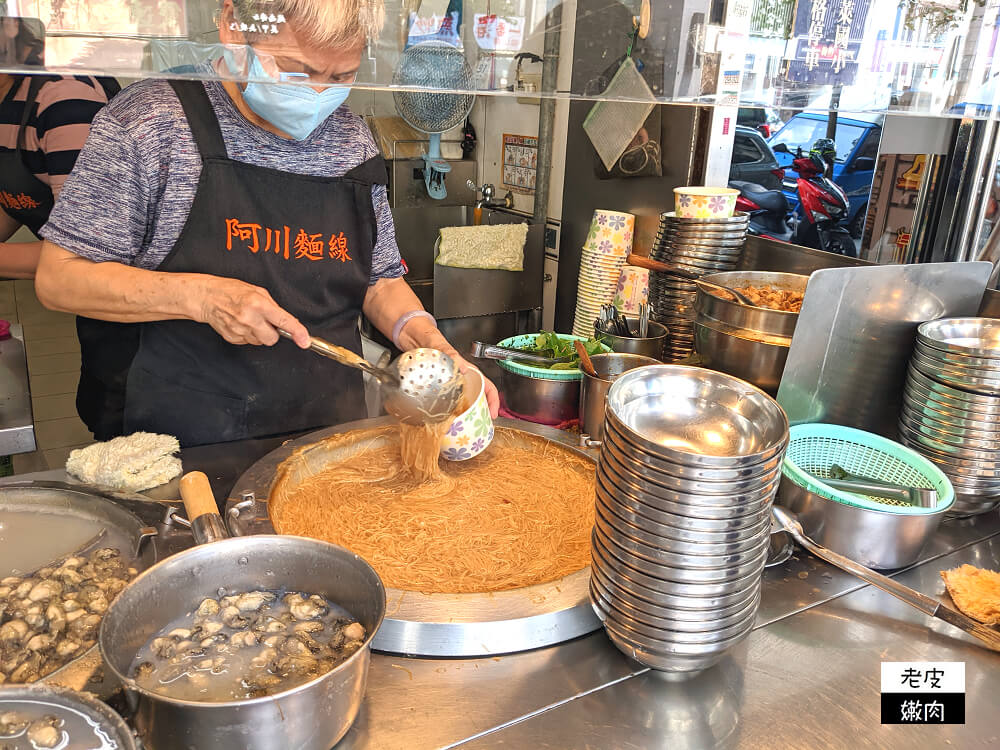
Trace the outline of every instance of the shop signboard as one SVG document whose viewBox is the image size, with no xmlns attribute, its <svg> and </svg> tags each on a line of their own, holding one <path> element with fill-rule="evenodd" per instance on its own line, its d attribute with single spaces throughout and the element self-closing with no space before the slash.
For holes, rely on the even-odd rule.
<svg viewBox="0 0 1000 750">
<path fill-rule="evenodd" d="M 786 79 L 810 85 L 853 84 L 857 73 L 859 53 L 871 0 L 803 0 L 798 6 L 794 23 L 793 34 L 795 52 L 786 72 Z"/>
</svg>

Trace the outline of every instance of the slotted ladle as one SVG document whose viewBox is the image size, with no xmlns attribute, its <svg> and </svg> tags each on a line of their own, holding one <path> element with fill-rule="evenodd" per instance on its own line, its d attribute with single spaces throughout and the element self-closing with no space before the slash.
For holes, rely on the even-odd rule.
<svg viewBox="0 0 1000 750">
<path fill-rule="evenodd" d="M 405 352 L 386 368 L 376 367 L 354 352 L 317 337 L 310 337 L 310 350 L 344 365 L 364 371 L 376 379 L 382 391 L 385 409 L 402 422 L 414 425 L 442 422 L 453 414 L 462 396 L 464 379 L 455 362 L 450 356 L 436 349 L 420 348 Z M 289 339 L 293 338 L 289 332 L 279 328 L 279 335 Z"/>
</svg>

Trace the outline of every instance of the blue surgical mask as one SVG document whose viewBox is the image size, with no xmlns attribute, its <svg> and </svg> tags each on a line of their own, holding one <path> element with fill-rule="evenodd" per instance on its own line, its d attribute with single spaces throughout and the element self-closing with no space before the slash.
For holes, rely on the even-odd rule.
<svg viewBox="0 0 1000 750">
<path fill-rule="evenodd" d="M 244 101 L 255 113 L 297 140 L 304 140 L 344 103 L 350 92 L 349 86 L 332 86 L 319 93 L 307 85 L 283 83 L 259 83 L 252 80 L 243 92 Z M 264 69 L 256 55 L 251 53 L 250 78 L 267 78 L 274 80 Z M 301 74 L 282 73 L 280 80 L 284 81 Z"/>
</svg>

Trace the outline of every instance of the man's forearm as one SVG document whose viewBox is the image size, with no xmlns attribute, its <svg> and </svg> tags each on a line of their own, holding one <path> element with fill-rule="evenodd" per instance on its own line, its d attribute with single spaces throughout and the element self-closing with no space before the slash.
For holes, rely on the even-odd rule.
<svg viewBox="0 0 1000 750">
<path fill-rule="evenodd" d="M 34 278 L 42 245 L 42 241 L 32 242 L 0 242 L 0 278 L 29 279 Z"/>
<path fill-rule="evenodd" d="M 196 318 L 193 302 L 198 298 L 197 291 L 205 277 L 200 274 L 165 273 L 140 269 L 113 262 L 97 263 L 71 253 L 49 242 L 44 242 L 36 278 L 36 292 L 41 302 L 48 308 L 113 322 L 143 322 L 170 319 Z"/>
</svg>

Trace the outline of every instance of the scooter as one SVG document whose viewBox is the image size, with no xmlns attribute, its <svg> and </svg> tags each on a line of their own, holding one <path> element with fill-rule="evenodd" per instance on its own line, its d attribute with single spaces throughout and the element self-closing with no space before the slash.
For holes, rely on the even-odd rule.
<svg viewBox="0 0 1000 750">
<path fill-rule="evenodd" d="M 822 155 L 815 149 L 806 155 L 799 146 L 791 165 L 798 175 L 797 188 L 801 205 L 802 216 L 796 225 L 792 241 L 797 244 L 851 257 L 857 257 L 857 249 L 847 229 L 839 225 L 848 216 L 849 204 L 846 194 L 841 187 L 825 176 L 828 158 L 832 163 L 835 154 L 828 151 Z M 774 150 L 781 153 L 790 153 L 785 144 L 778 144 Z"/>
<path fill-rule="evenodd" d="M 729 187 L 741 191 L 736 200 L 736 210 L 750 215 L 749 219 L 748 234 L 791 243 L 795 227 L 788 224 L 789 204 L 783 192 L 779 190 L 769 190 L 756 183 L 744 181 L 729 181 Z"/>
</svg>

